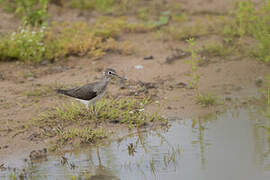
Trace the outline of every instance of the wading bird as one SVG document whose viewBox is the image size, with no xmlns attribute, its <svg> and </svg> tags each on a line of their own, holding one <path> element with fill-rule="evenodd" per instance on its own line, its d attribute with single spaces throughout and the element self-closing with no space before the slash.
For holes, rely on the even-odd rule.
<svg viewBox="0 0 270 180">
<path fill-rule="evenodd" d="M 57 93 L 63 94 L 74 98 L 80 101 L 84 104 L 85 104 L 87 108 L 88 108 L 91 103 L 93 106 L 93 112 L 95 116 L 97 116 L 95 108 L 95 103 L 104 96 L 107 86 L 111 79 L 115 77 L 120 79 L 122 80 L 126 80 L 125 78 L 118 75 L 117 74 L 115 70 L 110 68 L 107 68 L 104 73 L 104 78 L 99 81 L 98 81 L 84 85 L 85 86 L 78 87 L 71 89 L 65 90 L 61 89 L 57 89 Z"/>
</svg>

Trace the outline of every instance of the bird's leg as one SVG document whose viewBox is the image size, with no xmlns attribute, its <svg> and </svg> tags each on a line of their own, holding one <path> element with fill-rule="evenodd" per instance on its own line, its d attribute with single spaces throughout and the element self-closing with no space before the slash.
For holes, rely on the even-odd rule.
<svg viewBox="0 0 270 180">
<path fill-rule="evenodd" d="M 98 125 L 98 118 L 95 105 L 95 102 L 92 106 L 93 113 L 95 118 L 95 127 L 99 126 Z"/>
<path fill-rule="evenodd" d="M 95 109 L 95 104 L 93 104 L 92 107 L 93 113 L 97 119 L 96 107 Z"/>
</svg>

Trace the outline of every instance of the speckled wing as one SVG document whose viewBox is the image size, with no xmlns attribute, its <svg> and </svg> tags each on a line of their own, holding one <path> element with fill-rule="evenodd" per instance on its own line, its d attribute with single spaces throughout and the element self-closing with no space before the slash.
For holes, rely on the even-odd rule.
<svg viewBox="0 0 270 180">
<path fill-rule="evenodd" d="M 97 83 L 98 82 L 94 82 L 94 83 L 87 84 L 81 87 L 73 88 L 74 89 L 64 90 L 58 89 L 57 92 L 61 94 L 62 94 L 79 99 L 84 100 L 90 100 L 96 97 L 97 96 L 97 92 L 94 88 Z"/>
</svg>

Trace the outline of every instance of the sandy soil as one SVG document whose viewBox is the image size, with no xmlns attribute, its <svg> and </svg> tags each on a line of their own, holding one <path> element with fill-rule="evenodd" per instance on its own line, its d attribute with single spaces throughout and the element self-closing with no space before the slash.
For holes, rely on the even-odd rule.
<svg viewBox="0 0 270 180">
<path fill-rule="evenodd" d="M 67 60 L 55 64 L 35 65 L 26 65 L 14 62 L 0 62 L 0 112 L 1 116 L 0 120 L 1 124 L 0 131 L 0 159 L 3 160 L 18 154 L 27 156 L 31 150 L 49 146 L 48 140 L 40 141 L 35 141 L 35 129 L 32 133 L 19 130 L 30 120 L 36 117 L 39 113 L 63 103 L 70 103 L 72 99 L 59 96 L 52 92 L 38 98 L 26 96 L 28 91 L 40 87 L 49 86 L 56 87 L 60 85 L 70 86 L 79 85 L 89 82 L 96 79 L 102 75 L 100 71 L 108 67 L 116 69 L 119 74 L 124 76 L 131 82 L 136 82 L 141 81 L 155 84 L 154 88 L 148 87 L 146 92 L 153 97 L 155 102 L 147 107 L 148 111 L 158 111 L 166 117 L 170 118 L 177 117 L 178 119 L 187 118 L 193 118 L 203 114 L 212 113 L 223 111 L 226 107 L 235 106 L 248 101 L 247 98 L 255 96 L 259 88 L 255 82 L 260 77 L 265 77 L 269 72 L 269 66 L 253 59 L 241 56 L 228 58 L 224 59 L 220 58 L 209 58 L 200 66 L 198 71 L 200 75 L 199 86 L 199 91 L 216 95 L 221 103 L 218 105 L 206 108 L 196 103 L 195 98 L 195 91 L 183 85 L 189 81 L 190 65 L 184 61 L 190 57 L 176 60 L 173 63 L 167 64 L 165 59 L 173 53 L 170 47 L 173 46 L 184 50 L 188 45 L 183 41 L 165 41 L 154 38 L 154 33 L 146 33 L 142 34 L 123 34 L 119 39 L 129 41 L 134 45 L 136 52 L 134 55 L 126 56 L 115 54 L 108 54 L 104 58 L 97 60 L 85 57 L 68 57 Z M 226 13 L 231 7 L 228 2 L 217 0 L 200 0 L 191 2 L 182 0 L 183 9 L 190 10 L 196 14 L 211 12 Z M 19 20 L 0 10 L 0 16 L 3 20 L 0 24 L 0 32 L 8 32 L 16 29 Z M 129 96 L 134 90 L 130 85 L 121 91 L 118 83 L 110 84 L 109 93 L 116 95 Z M 56 18 L 62 19 L 66 16 L 65 11 Z M 214 38 L 214 36 L 203 37 L 198 39 L 198 43 L 206 38 Z M 144 60 L 144 57 L 152 55 L 154 58 L 150 60 Z M 83 20 L 83 17 L 72 14 L 71 18 L 76 20 L 76 16 Z M 136 65 L 141 65 L 143 69 L 136 69 Z"/>
</svg>

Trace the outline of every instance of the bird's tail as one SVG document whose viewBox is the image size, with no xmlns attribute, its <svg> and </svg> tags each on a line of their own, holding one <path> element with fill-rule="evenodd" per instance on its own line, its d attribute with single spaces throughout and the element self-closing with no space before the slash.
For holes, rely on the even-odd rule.
<svg viewBox="0 0 270 180">
<path fill-rule="evenodd" d="M 60 94 L 64 94 L 65 95 L 66 94 L 66 90 L 58 89 L 55 91 Z"/>
</svg>

